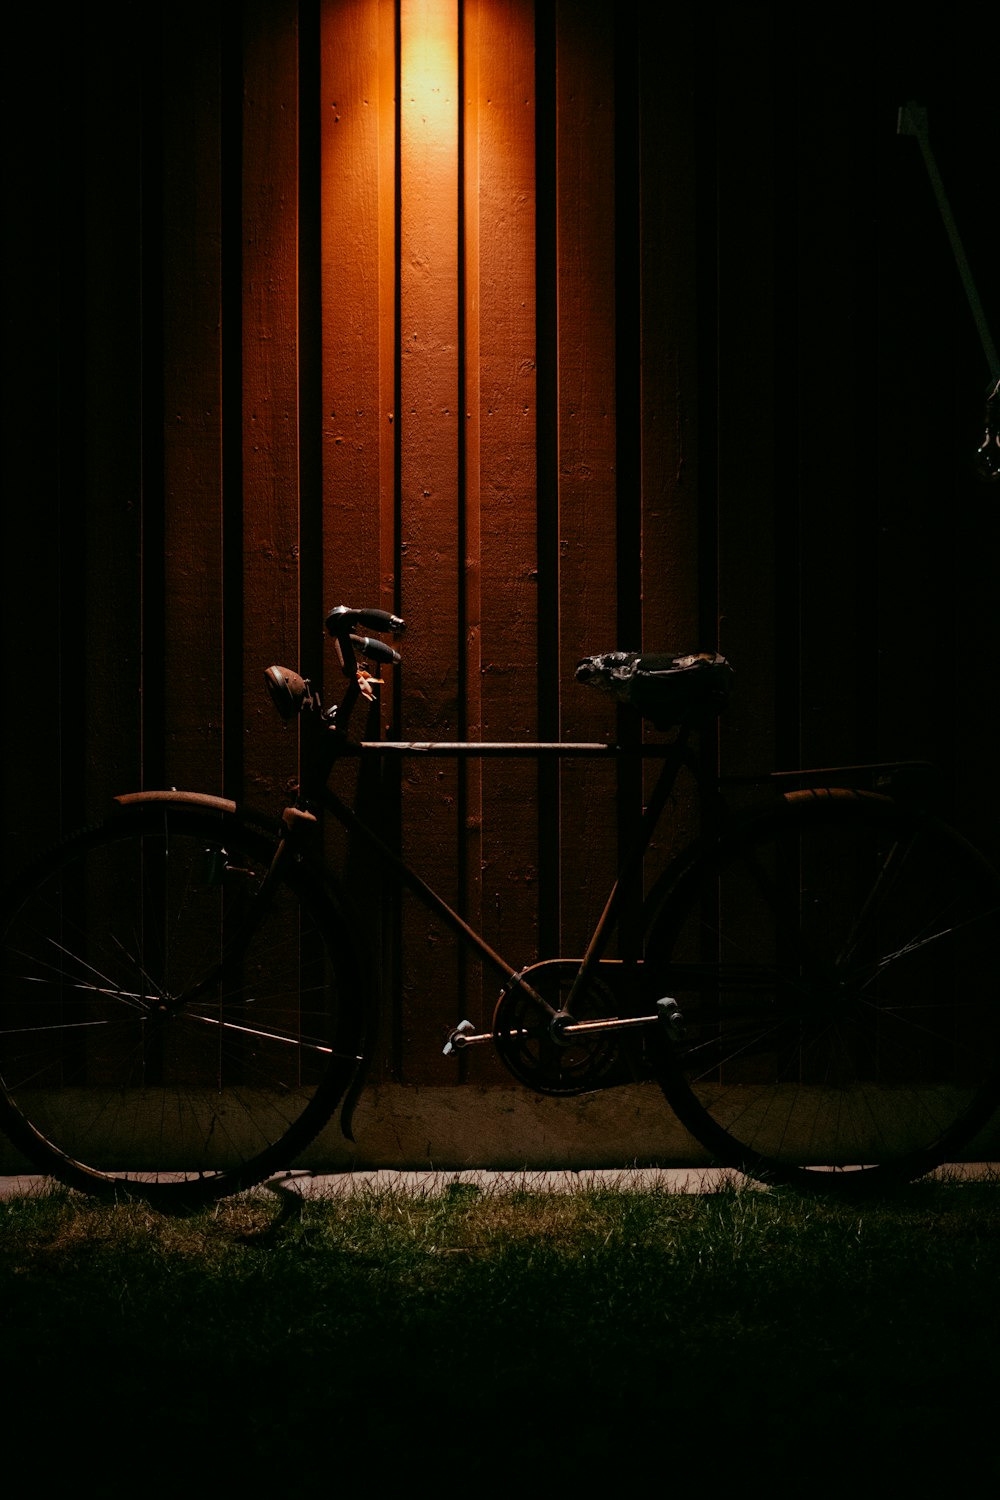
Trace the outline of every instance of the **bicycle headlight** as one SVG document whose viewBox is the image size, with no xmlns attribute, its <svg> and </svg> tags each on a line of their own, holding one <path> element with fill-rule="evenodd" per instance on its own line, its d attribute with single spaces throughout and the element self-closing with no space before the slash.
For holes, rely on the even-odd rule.
<svg viewBox="0 0 1000 1500">
<path fill-rule="evenodd" d="M 307 707 L 312 708 L 315 702 L 309 681 L 296 672 L 278 665 L 273 665 L 265 669 L 264 676 L 268 692 L 272 702 L 285 721 L 291 721 Z"/>
</svg>

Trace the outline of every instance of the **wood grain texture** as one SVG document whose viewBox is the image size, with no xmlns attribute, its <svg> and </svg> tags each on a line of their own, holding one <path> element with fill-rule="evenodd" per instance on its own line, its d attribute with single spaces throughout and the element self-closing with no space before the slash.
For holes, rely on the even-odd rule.
<svg viewBox="0 0 1000 1500">
<path fill-rule="evenodd" d="M 460 736 L 463 706 L 462 655 L 462 582 L 463 480 L 459 457 L 461 273 L 459 230 L 461 180 L 459 164 L 460 97 L 457 5 L 407 0 L 400 6 L 399 128 L 399 408 L 398 412 L 400 599 L 409 630 L 402 679 L 402 713 L 406 731 L 441 739 Z M 404 901 L 401 1021 L 405 1078 L 429 1065 L 457 983 L 457 955 L 452 941 L 433 918 Z M 420 765 L 410 762 L 402 772 L 402 848 L 423 874 L 452 904 L 461 904 L 456 856 L 461 840 L 462 787 L 460 770 L 449 764 Z"/>
<path fill-rule="evenodd" d="M 195 777 L 208 792 L 222 791 L 223 740 L 222 685 L 223 668 L 222 393 L 220 330 L 221 269 L 219 223 L 221 209 L 220 70 L 217 12 L 182 6 L 163 43 L 163 137 L 165 145 L 162 218 L 163 230 L 163 462 L 162 607 L 164 748 L 158 760 L 169 785 L 189 785 Z M 144 635 L 152 645 L 161 637 L 156 617 L 144 621 Z M 148 537 L 147 571 L 155 563 L 156 533 Z"/>
<path fill-rule="evenodd" d="M 295 765 L 288 765 L 288 737 L 261 689 L 261 668 L 273 661 L 298 664 L 300 653 L 300 583 L 299 424 L 297 330 L 298 117 L 297 6 L 290 0 L 275 4 L 260 0 L 248 12 L 244 49 L 243 198 L 243 350 L 243 648 L 245 713 L 252 738 L 254 765 L 248 767 L 247 783 L 257 802 L 279 795 Z"/>
<path fill-rule="evenodd" d="M 380 7 L 339 1 L 321 9 L 321 98 L 310 106 L 320 110 L 322 275 L 324 577 L 328 608 L 341 603 L 363 607 L 381 604 L 381 541 L 384 528 L 392 526 L 391 472 L 387 494 L 383 494 L 383 443 L 391 439 L 391 394 L 386 402 L 382 356 L 392 357 L 383 344 L 384 278 L 394 273 L 392 224 L 383 228 L 383 215 L 388 212 L 383 174 L 388 173 L 391 194 L 393 162 L 383 158 L 383 140 L 393 143 L 393 102 L 381 88 Z"/>
<path fill-rule="evenodd" d="M 121 32 L 105 17 L 106 30 L 88 48 L 85 134 L 102 145 L 91 154 L 86 176 L 88 197 L 83 259 L 87 272 L 82 349 L 87 405 L 86 543 L 82 567 L 84 578 L 86 666 L 90 752 L 87 757 L 86 815 L 105 809 L 121 786 L 131 784 L 142 748 L 143 638 L 140 627 L 142 576 L 144 414 L 143 390 L 133 373 L 143 338 L 143 196 L 144 114 L 158 79 L 149 66 L 133 68 Z"/>
<path fill-rule="evenodd" d="M 613 17 L 610 8 L 594 0 L 582 5 L 556 5 L 557 222 L 559 554 L 559 687 L 562 735 L 569 739 L 613 738 L 613 724 L 607 700 L 576 685 L 574 669 L 581 656 L 617 648 L 614 322 L 615 246 Z M 611 885 L 615 843 L 615 784 L 610 772 L 581 763 L 563 768 L 561 791 L 564 828 L 583 828 L 584 854 L 564 843 L 562 943 L 566 952 L 579 951 Z"/>
<path fill-rule="evenodd" d="M 519 0 L 506 4 L 482 4 L 467 79 L 469 110 L 467 165 L 475 142 L 477 173 L 467 192 L 470 325 L 478 336 L 468 344 L 468 471 L 475 478 L 478 512 L 468 526 L 470 569 L 475 564 L 479 616 L 468 621 L 470 645 L 469 684 L 477 702 L 477 725 L 485 739 L 529 739 L 537 736 L 538 675 L 551 669 L 538 659 L 538 561 L 536 499 L 537 402 L 536 398 L 534 48 L 532 7 Z M 488 764 L 482 774 L 480 870 L 469 869 L 481 885 L 480 910 L 485 935 L 495 947 L 521 965 L 537 955 L 538 889 L 538 771 L 526 762 Z M 482 998 L 483 1020 L 488 1020 L 498 992 L 495 977 L 487 977 Z M 471 267 L 477 267 L 474 300 Z"/>
</svg>

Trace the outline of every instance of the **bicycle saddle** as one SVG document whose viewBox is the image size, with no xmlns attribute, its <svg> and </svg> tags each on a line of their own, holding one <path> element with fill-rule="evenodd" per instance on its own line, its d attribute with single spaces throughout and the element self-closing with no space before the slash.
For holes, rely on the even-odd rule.
<svg viewBox="0 0 1000 1500">
<path fill-rule="evenodd" d="M 666 729 L 682 724 L 691 724 L 716 716 L 726 707 L 735 674 L 725 657 L 712 653 L 698 653 L 685 655 L 657 654 L 618 651 L 584 658 L 576 668 L 576 680 L 608 693 L 617 700 L 635 708 L 658 729 Z"/>
</svg>

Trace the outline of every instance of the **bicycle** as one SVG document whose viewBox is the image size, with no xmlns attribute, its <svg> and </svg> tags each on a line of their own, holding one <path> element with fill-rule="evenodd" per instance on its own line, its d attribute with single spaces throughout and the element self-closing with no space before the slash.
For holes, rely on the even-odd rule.
<svg viewBox="0 0 1000 1500">
<path fill-rule="evenodd" d="M 733 674 L 722 656 L 660 657 L 613 653 L 581 662 L 577 677 L 631 704 L 662 736 L 637 745 L 358 741 L 349 732 L 352 709 L 376 692 L 372 674 L 402 660 L 382 635 L 398 636 L 404 621 L 382 611 L 337 607 L 326 618 L 346 679 L 341 701 L 326 709 L 309 681 L 290 668 L 268 667 L 264 680 L 279 713 L 302 726 L 303 783 L 278 819 L 265 819 L 225 798 L 180 790 L 122 794 L 106 821 L 65 841 L 17 882 L 3 909 L 0 1127 L 41 1170 L 90 1194 L 137 1194 L 163 1209 L 192 1206 L 241 1190 L 291 1166 L 339 1108 L 347 1137 L 375 1035 L 375 978 L 358 936 L 363 924 L 319 847 L 318 820 L 330 813 L 499 977 L 499 998 L 488 1030 L 459 1022 L 445 1041 L 446 1054 L 491 1045 L 520 1084 L 555 1096 L 655 1079 L 675 1114 L 715 1160 L 765 1182 L 828 1192 L 866 1190 L 917 1178 L 961 1151 L 995 1112 L 999 1092 L 993 929 L 1000 903 L 1000 879 L 976 848 L 924 807 L 920 767 L 908 763 L 766 774 L 761 805 L 733 812 L 728 782 L 710 781 L 707 831 L 668 862 L 645 896 L 640 940 L 631 940 L 621 919 L 682 768 L 706 780 L 690 736 L 725 707 Z M 590 756 L 615 759 L 633 753 L 660 764 L 637 831 L 583 955 L 508 963 L 329 786 L 336 767 L 370 757 Z"/>
</svg>

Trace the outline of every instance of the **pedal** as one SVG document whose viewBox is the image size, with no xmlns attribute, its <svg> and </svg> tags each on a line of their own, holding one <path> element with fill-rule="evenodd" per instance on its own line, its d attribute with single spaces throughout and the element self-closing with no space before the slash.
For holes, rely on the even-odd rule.
<svg viewBox="0 0 1000 1500">
<path fill-rule="evenodd" d="M 443 1049 L 443 1055 L 447 1056 L 463 1049 L 468 1045 L 468 1039 L 475 1030 L 473 1023 L 468 1020 L 463 1020 L 452 1030 Z"/>
<path fill-rule="evenodd" d="M 674 998 L 670 997 L 664 997 L 656 1002 L 655 1008 L 658 1020 L 671 1042 L 679 1042 L 685 1039 L 686 1033 L 683 1014 Z"/>
</svg>

